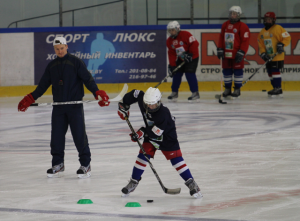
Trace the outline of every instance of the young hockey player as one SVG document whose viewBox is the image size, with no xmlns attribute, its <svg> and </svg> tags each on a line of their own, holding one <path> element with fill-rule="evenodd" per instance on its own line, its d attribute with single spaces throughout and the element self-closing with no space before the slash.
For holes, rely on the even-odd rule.
<svg viewBox="0 0 300 221">
<path fill-rule="evenodd" d="M 168 35 L 171 36 L 167 39 L 166 43 L 168 50 L 168 57 L 169 61 L 168 70 L 169 76 L 173 77 L 172 87 L 171 85 L 172 92 L 168 99 L 171 100 L 176 100 L 178 97 L 178 92 L 181 82 L 184 72 L 190 88 L 192 95 L 188 99 L 188 101 L 194 101 L 200 99 L 198 88 L 198 83 L 196 75 L 196 70 L 198 65 L 199 57 L 199 43 L 191 33 L 187 31 L 181 31 L 179 23 L 176 21 L 171 21 L 167 26 Z M 177 66 L 183 62 L 185 60 L 185 64 L 175 73 L 172 73 Z"/>
<path fill-rule="evenodd" d="M 225 89 L 223 93 L 223 97 L 225 98 L 229 96 L 236 98 L 240 96 L 240 89 L 242 85 L 243 79 L 244 58 L 248 50 L 249 46 L 250 32 L 248 26 L 244 23 L 240 21 L 240 17 L 242 13 L 242 9 L 238 6 L 232 6 L 229 10 L 229 20 L 223 23 L 220 35 L 219 40 L 217 51 L 217 55 L 220 60 L 222 57 L 223 78 L 224 76 Z M 232 82 L 232 77 L 234 74 L 234 93 L 231 92 Z"/>
<path fill-rule="evenodd" d="M 129 114 L 130 105 L 137 102 L 144 120 L 145 126 L 140 128 L 135 134 L 130 134 L 132 141 L 135 142 L 139 139 L 144 138 L 144 141 L 142 145 L 149 159 L 154 157 L 156 150 L 161 150 L 167 160 L 170 160 L 172 165 L 177 171 L 181 177 L 185 180 L 185 185 L 190 189 L 190 195 L 200 199 L 202 196 L 200 190 L 183 158 L 177 138 L 175 123 L 175 117 L 172 116 L 168 108 L 161 103 L 161 94 L 159 89 L 150 87 L 145 93 L 143 91 L 133 90 L 125 95 L 123 99 L 123 103 L 119 102 L 119 107 L 118 114 L 123 121 Z M 123 196 L 128 195 L 135 190 L 142 177 L 141 177 L 148 163 L 141 150 L 137 157 L 129 183 L 122 190 Z"/>
<path fill-rule="evenodd" d="M 284 47 L 289 45 L 291 41 L 291 38 L 289 34 L 281 25 L 275 24 L 276 16 L 274 12 L 267 12 L 264 16 L 264 26 L 266 27 L 261 30 L 258 36 L 258 43 L 261 57 L 264 61 L 268 61 L 277 51 L 279 55 L 276 55 L 270 63 L 269 61 L 266 65 L 267 70 L 273 89 L 268 91 L 268 95 L 273 97 L 274 96 L 282 96 L 283 94 L 281 84 L 282 81 L 281 76 L 280 69 L 282 69 L 284 65 Z"/>
</svg>

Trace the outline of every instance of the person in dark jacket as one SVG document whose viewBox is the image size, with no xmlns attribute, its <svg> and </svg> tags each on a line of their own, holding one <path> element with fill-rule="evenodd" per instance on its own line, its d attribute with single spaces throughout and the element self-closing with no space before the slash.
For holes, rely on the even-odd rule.
<svg viewBox="0 0 300 221">
<path fill-rule="evenodd" d="M 200 190 L 182 156 L 182 155 L 177 137 L 175 122 L 175 117 L 171 115 L 170 110 L 161 103 L 161 94 L 158 88 L 154 88 L 150 87 L 145 93 L 139 90 L 133 90 L 125 95 L 123 99 L 123 103 L 119 102 L 119 107 L 118 114 L 123 121 L 129 116 L 130 105 L 137 102 L 144 120 L 145 126 L 140 128 L 135 134 L 130 134 L 132 141 L 135 142 L 140 139 L 144 138 L 144 141 L 142 145 L 148 158 L 149 159 L 154 157 L 156 150 L 161 150 L 167 160 L 170 160 L 172 165 L 177 171 L 181 177 L 185 180 L 185 185 L 190 189 L 190 195 L 196 198 L 203 198 Z M 122 190 L 123 196 L 126 196 L 135 190 L 148 163 L 148 162 L 141 150 L 137 157 L 129 183 Z"/>
<path fill-rule="evenodd" d="M 98 103 L 101 107 L 110 105 L 109 98 L 105 91 L 99 89 L 92 76 L 86 67 L 85 63 L 80 59 L 68 53 L 68 46 L 65 37 L 56 37 L 53 42 L 54 50 L 57 56 L 55 59 L 48 64 L 44 73 L 36 89 L 27 95 L 19 102 L 18 111 L 25 112 L 32 103 L 44 94 L 52 84 L 53 102 L 81 101 L 84 95 L 84 90 L 83 83 L 87 89 L 93 93 L 95 100 L 101 98 Z M 57 105 L 53 106 L 51 122 L 51 143 L 50 143 L 52 159 L 52 168 L 47 170 L 47 177 L 62 177 L 65 168 L 64 163 L 65 135 L 70 125 L 70 127 L 74 142 L 78 152 L 80 167 L 77 171 L 77 176 L 80 178 L 87 178 L 91 176 L 91 168 L 90 163 L 91 159 L 91 155 L 85 128 L 83 104 L 74 104 L 70 105 Z"/>
</svg>

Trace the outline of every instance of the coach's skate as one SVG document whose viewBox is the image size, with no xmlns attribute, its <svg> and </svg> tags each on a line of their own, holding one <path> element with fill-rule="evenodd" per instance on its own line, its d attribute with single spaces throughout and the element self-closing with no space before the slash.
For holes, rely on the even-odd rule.
<svg viewBox="0 0 300 221">
<path fill-rule="evenodd" d="M 168 96 L 168 100 L 171 101 L 177 101 L 178 96 L 178 92 L 172 92 L 170 96 Z"/>
<path fill-rule="evenodd" d="M 191 102 L 199 100 L 200 98 L 199 92 L 193 92 L 192 94 L 188 99 L 189 102 Z"/>
<path fill-rule="evenodd" d="M 268 92 L 268 96 L 271 97 L 283 97 L 283 93 L 281 88 L 274 88 L 274 89 Z"/>
<path fill-rule="evenodd" d="M 83 178 L 87 178 L 91 176 L 91 168 L 90 163 L 87 167 L 81 166 L 80 167 L 77 171 L 78 178 L 85 179 Z"/>
<path fill-rule="evenodd" d="M 225 89 L 222 95 L 224 98 L 228 99 L 232 98 L 229 96 L 232 96 L 231 89 L 232 88 L 225 87 Z"/>
<path fill-rule="evenodd" d="M 138 186 L 139 182 L 141 179 L 140 177 L 140 180 L 138 180 L 137 180 L 130 178 L 130 180 L 128 184 L 122 189 L 122 197 L 126 197 L 127 196 L 132 192 L 134 191 L 137 186 Z"/>
<path fill-rule="evenodd" d="M 233 99 L 235 99 L 239 97 L 241 93 L 240 92 L 240 88 L 234 88 L 234 91 L 231 96 L 232 96 Z"/>
<path fill-rule="evenodd" d="M 63 176 L 64 168 L 65 170 L 64 163 L 62 163 L 57 165 L 56 165 L 51 168 L 47 170 L 47 177 L 52 178 L 56 178 L 61 177 Z"/>
<path fill-rule="evenodd" d="M 185 184 L 190 190 L 190 195 L 196 198 L 202 198 L 203 196 L 201 192 L 200 193 L 200 189 L 197 184 L 194 180 L 194 179 L 191 178 L 189 179 L 185 182 Z"/>
</svg>

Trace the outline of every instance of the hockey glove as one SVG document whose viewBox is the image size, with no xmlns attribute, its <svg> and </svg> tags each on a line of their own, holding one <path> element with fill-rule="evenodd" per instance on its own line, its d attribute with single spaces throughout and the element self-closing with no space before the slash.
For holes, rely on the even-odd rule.
<svg viewBox="0 0 300 221">
<path fill-rule="evenodd" d="M 118 109 L 118 114 L 122 120 L 125 120 L 126 116 L 128 118 L 130 114 L 129 110 L 130 108 L 130 106 L 120 102 L 118 104 L 119 111 Z"/>
<path fill-rule="evenodd" d="M 193 58 L 192 60 L 193 54 L 189 53 L 185 53 L 183 56 L 184 61 L 188 63 L 191 62 L 192 62 Z"/>
<path fill-rule="evenodd" d="M 235 63 L 239 63 L 243 60 L 245 53 L 243 50 L 238 50 L 238 51 L 235 57 Z"/>
<path fill-rule="evenodd" d="M 271 58 L 264 52 L 261 54 L 260 53 L 260 57 L 266 62 Z"/>
<path fill-rule="evenodd" d="M 31 104 L 35 102 L 35 101 L 31 93 L 27 95 L 19 102 L 18 107 L 18 111 L 20 111 L 25 112 Z"/>
<path fill-rule="evenodd" d="M 110 102 L 107 100 L 109 100 L 109 96 L 107 95 L 105 91 L 101 90 L 99 90 L 95 92 L 95 96 L 96 94 L 95 99 L 97 100 L 101 100 L 98 103 L 100 107 L 107 106 L 109 106 Z M 99 99 L 101 98 L 102 100 Z"/>
<path fill-rule="evenodd" d="M 173 71 L 176 67 L 169 65 L 168 66 L 168 71 L 169 77 L 173 77 L 175 73 L 173 73 Z"/>
<path fill-rule="evenodd" d="M 224 59 L 224 50 L 221 48 L 217 48 L 217 55 L 220 60 L 221 58 Z"/>
<path fill-rule="evenodd" d="M 142 127 L 134 134 L 133 133 L 129 134 L 131 136 L 131 140 L 134 142 L 138 142 L 136 141 L 142 139 L 145 135 L 145 129 L 146 128 Z"/>
<path fill-rule="evenodd" d="M 277 46 L 277 50 L 278 54 L 280 54 L 284 52 L 284 44 L 282 43 L 278 43 Z"/>
</svg>

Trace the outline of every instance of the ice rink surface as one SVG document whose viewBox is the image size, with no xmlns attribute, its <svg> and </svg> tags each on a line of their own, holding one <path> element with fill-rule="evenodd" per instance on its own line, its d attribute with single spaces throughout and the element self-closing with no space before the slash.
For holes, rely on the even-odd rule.
<svg viewBox="0 0 300 221">
<path fill-rule="evenodd" d="M 136 143 L 131 142 L 129 135 L 130 131 L 126 122 L 121 120 L 117 114 L 117 102 L 112 103 L 109 107 L 101 108 L 96 104 L 84 104 L 86 126 L 92 157 L 92 177 L 87 179 L 78 179 L 76 175 L 79 164 L 77 153 L 69 130 L 66 136 L 65 167 L 64 178 L 47 178 L 45 171 L 51 167 L 50 140 L 52 107 L 30 107 L 25 113 L 17 111 L 17 104 L 23 97 L 0 98 L 0 220 L 41 220 L 45 221 L 60 220 L 148 220 L 195 220 L 226 221 L 233 220 L 300 221 L 300 92 L 284 92 L 284 99 L 271 99 L 266 96 L 266 92 L 243 92 L 240 99 L 227 101 L 229 104 L 220 104 L 214 97 L 218 92 L 200 92 L 200 103 L 190 103 L 186 100 L 190 93 L 180 93 L 178 103 L 167 103 L 166 98 L 170 93 L 163 93 L 163 102 L 175 117 L 179 141 L 184 158 L 203 194 L 203 199 L 192 199 L 184 182 L 168 160 L 158 150 L 152 163 L 166 188 L 182 188 L 180 195 L 168 195 L 163 192 L 155 176 L 148 165 L 138 188 L 127 198 L 121 198 L 121 189 L 128 183 L 139 148 Z M 143 125 L 141 114 L 136 104 L 131 107 L 130 121 L 136 130 Z M 91 199 L 94 204 L 82 205 L 76 203 L 81 199 Z M 127 202 L 139 202 L 142 207 L 125 207 Z M 44 96 L 36 102 L 51 102 L 51 96 Z M 147 203 L 147 199 L 153 199 L 154 203 Z M 112 98 L 118 94 L 109 94 Z M 84 99 L 93 99 L 90 95 Z"/>
</svg>

